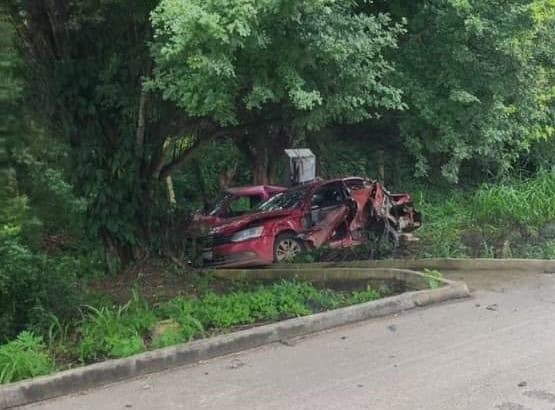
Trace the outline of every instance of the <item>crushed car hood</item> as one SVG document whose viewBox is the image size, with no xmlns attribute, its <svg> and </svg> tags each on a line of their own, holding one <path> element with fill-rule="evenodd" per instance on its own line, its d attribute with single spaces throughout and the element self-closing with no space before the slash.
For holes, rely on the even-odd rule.
<svg viewBox="0 0 555 410">
<path fill-rule="evenodd" d="M 281 210 L 252 213 L 228 219 L 223 223 L 211 227 L 210 232 L 213 235 L 227 235 L 256 224 L 260 222 L 283 217 L 291 215 L 294 211 L 294 209 Z"/>
</svg>

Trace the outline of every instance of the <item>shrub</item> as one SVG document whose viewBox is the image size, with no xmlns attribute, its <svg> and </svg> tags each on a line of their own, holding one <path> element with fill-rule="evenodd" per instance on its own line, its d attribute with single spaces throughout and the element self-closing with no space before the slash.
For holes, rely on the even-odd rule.
<svg viewBox="0 0 555 410">
<path fill-rule="evenodd" d="M 77 314 L 80 301 L 80 293 L 79 284 L 74 272 L 63 270 L 56 266 L 56 260 L 50 259 L 45 256 L 34 253 L 20 242 L 19 229 L 15 226 L 5 225 L 0 227 L 0 283 L 0 341 L 11 338 L 24 329 L 33 329 L 43 332 L 47 330 L 49 322 L 48 314 L 52 313 L 64 321 L 69 320 Z"/>
<path fill-rule="evenodd" d="M 48 355 L 46 347 L 41 337 L 27 331 L 22 331 L 15 340 L 0 346 L 0 384 L 13 382 L 27 378 L 48 374 L 54 371 L 55 367 Z"/>
<path fill-rule="evenodd" d="M 304 282 L 285 281 L 285 280 L 272 286 L 272 295 L 275 300 L 276 307 L 280 317 L 284 318 L 286 317 L 303 316 L 311 313 L 311 310 L 307 306 L 306 302 L 315 298 L 317 291 L 311 284 Z"/>
<path fill-rule="evenodd" d="M 179 330 L 171 329 L 170 334 L 166 335 L 165 332 L 158 340 L 154 340 L 153 343 L 156 347 L 157 343 L 160 347 L 169 345 L 169 341 L 173 339 L 181 341 L 188 341 L 197 335 L 203 333 L 204 328 L 200 320 L 194 317 L 193 314 L 194 305 L 192 300 L 182 297 L 178 297 L 160 306 L 157 313 L 160 318 L 166 319 L 170 318 L 176 321 L 179 325 Z"/>
<path fill-rule="evenodd" d="M 271 320 L 305 315 L 320 311 L 357 303 L 362 303 L 382 297 L 383 293 L 370 287 L 362 291 L 349 293 L 341 293 L 328 289 L 318 290 L 309 282 L 284 281 L 268 286 L 260 286 L 251 291 L 239 290 L 229 294 L 221 295 L 209 291 L 198 299 L 179 297 L 151 309 L 134 290 L 132 299 L 126 305 L 119 307 L 87 307 L 87 311 L 78 327 L 81 337 L 79 348 L 81 361 L 97 360 L 106 357 L 122 357 L 141 352 L 146 349 L 145 341 L 152 334 L 151 346 L 158 348 L 188 341 L 203 334 L 205 330 L 220 331 L 236 326 Z"/>
<path fill-rule="evenodd" d="M 234 325 L 241 324 L 250 323 L 254 320 L 251 314 L 249 303 L 243 292 L 238 292 L 223 296 L 219 296 L 212 292 L 209 292 L 196 303 L 193 313 L 196 318 L 202 323 L 205 328 L 228 328 Z"/>
</svg>

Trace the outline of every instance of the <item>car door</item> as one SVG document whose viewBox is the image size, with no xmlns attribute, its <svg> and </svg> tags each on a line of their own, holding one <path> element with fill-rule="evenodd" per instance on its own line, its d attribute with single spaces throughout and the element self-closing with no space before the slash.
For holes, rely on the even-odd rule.
<svg viewBox="0 0 555 410">
<path fill-rule="evenodd" d="M 346 235 L 347 226 L 340 227 L 346 223 L 349 214 L 348 193 L 342 182 L 333 182 L 318 187 L 313 193 L 310 199 L 310 206 L 308 218 L 308 228 L 305 237 L 312 243 L 314 247 L 318 247 L 337 236 L 340 238 L 343 233 Z M 340 229 L 344 229 L 345 232 L 340 232 Z"/>
</svg>

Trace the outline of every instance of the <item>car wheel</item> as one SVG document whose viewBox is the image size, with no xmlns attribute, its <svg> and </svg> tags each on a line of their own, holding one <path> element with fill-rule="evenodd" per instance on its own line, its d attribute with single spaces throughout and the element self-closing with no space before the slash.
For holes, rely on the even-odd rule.
<svg viewBox="0 0 555 410">
<path fill-rule="evenodd" d="M 304 249 L 302 242 L 292 234 L 282 234 L 277 237 L 274 242 L 274 262 L 291 262 L 294 258 L 296 256 L 301 253 Z"/>
</svg>

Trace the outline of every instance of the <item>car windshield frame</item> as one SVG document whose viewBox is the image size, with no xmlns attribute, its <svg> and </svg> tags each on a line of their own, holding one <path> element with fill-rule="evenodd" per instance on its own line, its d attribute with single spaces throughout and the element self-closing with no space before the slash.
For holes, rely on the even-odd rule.
<svg viewBox="0 0 555 410">
<path fill-rule="evenodd" d="M 307 186 L 297 188 L 293 189 L 282 192 L 275 195 L 260 204 L 255 208 L 255 212 L 268 212 L 281 210 L 288 209 L 293 209 L 299 206 L 303 201 L 306 197 L 309 191 L 309 187 Z"/>
<path fill-rule="evenodd" d="M 224 207 L 230 200 L 234 195 L 232 193 L 225 191 L 219 193 L 217 197 L 214 201 L 212 205 L 208 208 L 206 215 L 211 216 L 216 216 L 222 211 Z"/>
</svg>

